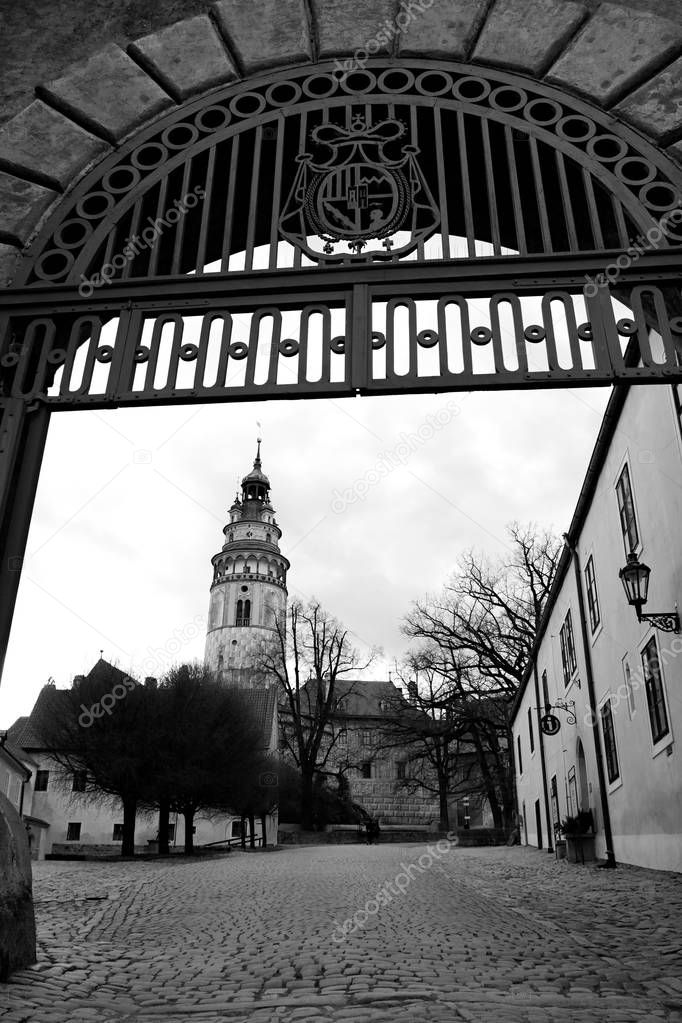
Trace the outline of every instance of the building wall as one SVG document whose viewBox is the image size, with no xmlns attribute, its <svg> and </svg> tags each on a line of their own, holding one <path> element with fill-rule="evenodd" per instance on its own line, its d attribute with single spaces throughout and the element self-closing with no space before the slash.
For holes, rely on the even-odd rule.
<svg viewBox="0 0 682 1023">
<path fill-rule="evenodd" d="M 610 699 L 618 762 L 618 777 L 606 784 L 616 860 L 659 869 L 682 870 L 682 768 L 675 738 L 682 733 L 682 636 L 657 630 L 646 622 L 638 623 L 634 609 L 628 606 L 618 573 L 627 558 L 620 527 L 615 485 L 626 459 L 629 467 L 640 539 L 638 558 L 652 568 L 649 599 L 644 611 L 671 611 L 682 595 L 682 441 L 671 388 L 666 386 L 631 387 L 577 545 L 580 558 L 589 642 L 598 710 Z M 581 787 L 577 751 L 578 738 L 582 741 L 586 763 L 586 794 L 598 828 L 597 853 L 604 856 L 605 846 L 596 761 L 587 691 L 576 584 L 572 567 L 563 585 L 536 660 L 539 676 L 547 669 L 551 700 L 575 700 L 577 725 L 567 725 L 565 713 L 557 712 L 563 724 L 557 737 L 544 736 L 548 786 L 553 774 L 557 776 L 561 817 L 576 810 L 573 786 L 568 788 L 568 774 L 574 767 L 579 800 Z M 534 716 L 536 754 L 530 755 L 527 712 L 537 704 L 531 681 L 514 722 L 515 754 L 520 736 L 524 773 L 517 771 L 519 808 L 525 803 L 529 844 L 537 844 L 533 805 L 536 798 L 541 799 L 543 828 L 545 824 L 537 728 Z M 654 746 L 640 653 L 653 636 L 657 639 L 670 732 Z M 576 677 L 565 688 L 562 676 L 559 631 L 569 606 L 572 612 L 578 662 Z M 592 631 L 588 615 L 585 570 L 589 556 L 593 557 L 601 622 Z M 629 695 L 624 672 L 624 661 L 629 662 L 631 682 Z M 603 747 L 603 729 L 599 712 L 599 734 Z"/>
</svg>

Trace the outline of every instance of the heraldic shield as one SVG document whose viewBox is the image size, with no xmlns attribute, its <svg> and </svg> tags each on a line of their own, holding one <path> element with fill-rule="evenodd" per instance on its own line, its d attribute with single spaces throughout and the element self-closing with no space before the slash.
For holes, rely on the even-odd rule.
<svg viewBox="0 0 682 1023">
<path fill-rule="evenodd" d="M 328 159 L 316 158 L 316 154 L 304 153 L 298 156 L 299 168 L 279 221 L 280 234 L 315 260 L 356 258 L 385 259 L 407 254 L 438 227 L 440 220 L 438 207 L 416 160 L 418 147 L 404 143 L 407 129 L 401 121 L 390 118 L 368 127 L 364 116 L 354 117 L 350 128 L 329 124 L 320 125 L 311 132 L 311 139 Z M 340 247 L 345 242 L 350 253 Z"/>
</svg>

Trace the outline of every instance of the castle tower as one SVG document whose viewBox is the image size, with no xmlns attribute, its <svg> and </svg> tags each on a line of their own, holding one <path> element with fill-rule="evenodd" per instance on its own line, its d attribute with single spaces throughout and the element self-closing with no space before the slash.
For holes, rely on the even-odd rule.
<svg viewBox="0 0 682 1023">
<path fill-rule="evenodd" d="M 211 590 L 205 657 L 206 665 L 218 674 L 222 681 L 252 687 L 259 683 L 257 668 L 264 641 L 277 642 L 275 621 L 286 612 L 287 591 L 285 578 L 290 563 L 281 553 L 278 545 L 281 535 L 270 500 L 270 482 L 262 470 L 259 439 L 253 469 L 242 480 L 241 497 L 238 493 L 229 512 L 229 521 L 223 531 L 226 540 L 221 551 L 212 558 L 214 572 Z"/>
</svg>

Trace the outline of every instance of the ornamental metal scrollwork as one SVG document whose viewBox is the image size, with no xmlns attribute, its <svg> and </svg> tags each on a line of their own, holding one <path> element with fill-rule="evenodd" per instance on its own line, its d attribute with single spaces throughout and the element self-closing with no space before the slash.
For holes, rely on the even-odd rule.
<svg viewBox="0 0 682 1023">
<path fill-rule="evenodd" d="M 281 235 L 314 257 L 336 254 L 336 246 L 344 241 L 352 253 L 359 256 L 367 248 L 367 255 L 406 254 L 438 227 L 440 219 L 438 207 L 417 162 L 418 147 L 402 141 L 407 134 L 406 124 L 394 118 L 387 118 L 375 125 L 369 125 L 363 115 L 353 116 L 350 128 L 329 124 L 320 125 L 311 132 L 311 140 L 318 148 L 315 153 L 304 152 L 297 157 L 300 166 L 280 218 L 279 226 Z M 409 234 L 405 244 L 396 244 L 395 236 L 402 230 Z M 332 153 L 326 160 L 317 155 L 320 146 Z M 315 236 L 323 243 L 318 251 L 311 245 L 311 236 Z"/>
</svg>

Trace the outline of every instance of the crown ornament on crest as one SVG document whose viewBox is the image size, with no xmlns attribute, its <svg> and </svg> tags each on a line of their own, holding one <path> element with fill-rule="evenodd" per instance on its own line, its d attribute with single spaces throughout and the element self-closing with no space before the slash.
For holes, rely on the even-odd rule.
<svg viewBox="0 0 682 1023">
<path fill-rule="evenodd" d="M 316 126 L 309 135 L 313 151 L 300 153 L 297 159 L 299 169 L 280 218 L 280 232 L 309 255 L 339 258 L 338 245 L 345 242 L 356 258 L 365 250 L 374 258 L 391 258 L 391 254 L 410 250 L 439 223 L 438 210 L 416 160 L 419 148 L 410 142 L 406 123 L 391 116 L 370 125 L 361 113 L 351 116 L 349 127 L 329 122 Z M 396 246 L 396 234 L 407 229 L 408 242 Z M 319 247 L 315 249 L 312 239 L 316 239 Z"/>
</svg>

